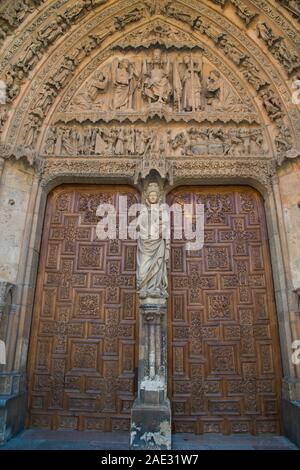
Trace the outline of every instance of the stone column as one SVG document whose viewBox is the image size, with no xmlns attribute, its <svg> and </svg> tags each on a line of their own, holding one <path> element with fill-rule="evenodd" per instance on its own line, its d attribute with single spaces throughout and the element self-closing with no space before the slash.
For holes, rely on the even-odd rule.
<svg viewBox="0 0 300 470">
<path fill-rule="evenodd" d="M 138 396 L 132 408 L 131 425 L 131 440 L 130 445 L 132 449 L 144 449 L 167 450 L 171 449 L 171 412 L 170 403 L 167 397 L 167 324 L 166 320 L 167 304 L 167 282 L 166 265 L 168 258 L 168 241 L 161 237 L 153 241 L 146 239 L 138 244 L 138 272 L 137 276 L 139 293 L 139 319 L 140 323 L 139 350 Z M 158 204 L 154 200 L 155 184 L 148 186 L 148 194 L 150 193 L 148 208 L 141 212 L 141 232 L 143 229 L 143 221 L 148 220 L 151 212 L 151 204 Z M 160 211 L 159 206 L 154 208 L 154 220 L 156 209 Z"/>
<path fill-rule="evenodd" d="M 0 444 L 10 437 L 14 425 L 13 425 L 8 416 L 9 412 L 13 410 L 13 400 L 10 400 L 14 387 L 16 386 L 14 377 L 9 364 L 7 356 L 8 354 L 6 345 L 7 337 L 7 333 L 10 313 L 12 313 L 12 299 L 9 298 L 15 289 L 15 285 L 5 281 L 0 281 Z M 17 408 L 13 414 L 14 418 L 17 413 Z"/>
</svg>

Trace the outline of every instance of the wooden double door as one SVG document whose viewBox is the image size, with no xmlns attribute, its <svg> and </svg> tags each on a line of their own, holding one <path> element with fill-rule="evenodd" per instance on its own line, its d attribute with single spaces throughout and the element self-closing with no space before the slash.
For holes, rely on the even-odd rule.
<svg viewBox="0 0 300 470">
<path fill-rule="evenodd" d="M 280 431 L 280 359 L 267 235 L 261 198 L 256 191 L 245 187 L 184 187 L 169 194 L 169 203 L 203 203 L 205 210 L 205 244 L 201 251 L 185 251 L 185 241 L 172 240 L 170 262 L 168 324 L 168 357 L 169 395 L 172 405 L 174 432 L 217 433 L 276 433 Z M 139 201 L 139 195 L 134 189 L 124 186 L 78 186 L 61 186 L 51 193 L 47 204 L 31 335 L 29 362 L 29 397 L 28 426 L 44 428 L 110 431 L 129 430 L 131 408 L 136 395 L 138 356 L 138 318 L 136 288 L 136 242 L 129 239 L 101 241 L 96 237 L 96 210 L 100 203 L 111 203 L 118 209 L 119 195 L 126 195 L 130 205 Z"/>
</svg>

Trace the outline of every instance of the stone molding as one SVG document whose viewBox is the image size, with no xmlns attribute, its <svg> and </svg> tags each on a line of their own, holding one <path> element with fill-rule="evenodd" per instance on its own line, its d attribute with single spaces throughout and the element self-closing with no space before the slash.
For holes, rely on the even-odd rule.
<svg viewBox="0 0 300 470">
<path fill-rule="evenodd" d="M 168 172 L 170 180 L 170 170 L 172 173 L 172 181 L 174 186 L 180 183 L 187 182 L 190 184 L 200 182 L 204 182 L 211 179 L 222 181 L 234 182 L 238 181 L 250 184 L 256 182 L 266 191 L 271 191 L 272 187 L 272 180 L 276 172 L 276 166 L 274 161 L 269 159 L 250 158 L 238 159 L 229 159 L 216 157 L 214 158 L 207 158 L 182 160 L 168 159 Z M 97 159 L 93 158 L 83 159 L 70 158 L 66 159 L 62 158 L 51 158 L 43 161 L 38 173 L 42 187 L 46 187 L 58 180 L 67 182 L 69 178 L 76 179 L 82 179 L 87 178 L 96 180 L 103 179 L 112 180 L 117 178 L 118 181 L 125 180 L 133 184 L 137 181 L 139 172 L 141 171 L 140 160 L 135 158 L 121 159 L 116 158 L 108 159 Z"/>
</svg>

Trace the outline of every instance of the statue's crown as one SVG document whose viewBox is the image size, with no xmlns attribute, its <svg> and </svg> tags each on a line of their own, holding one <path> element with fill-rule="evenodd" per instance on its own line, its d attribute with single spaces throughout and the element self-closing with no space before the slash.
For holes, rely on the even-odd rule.
<svg viewBox="0 0 300 470">
<path fill-rule="evenodd" d="M 150 182 L 147 188 L 147 192 L 149 195 L 149 193 L 154 191 L 159 193 L 160 191 L 158 184 L 156 182 L 152 182 L 151 184 Z"/>
</svg>

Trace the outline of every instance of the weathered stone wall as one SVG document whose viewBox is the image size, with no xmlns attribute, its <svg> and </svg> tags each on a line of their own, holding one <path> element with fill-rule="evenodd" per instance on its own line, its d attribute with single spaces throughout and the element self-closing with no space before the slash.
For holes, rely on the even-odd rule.
<svg viewBox="0 0 300 470">
<path fill-rule="evenodd" d="M 291 280 L 294 289 L 300 289 L 300 168 L 299 163 L 296 162 L 288 165 L 279 171 L 279 182 L 282 205 L 284 215 L 285 229 L 287 240 L 290 271 Z"/>
<path fill-rule="evenodd" d="M 0 279 L 15 283 L 17 279 L 22 252 L 23 240 L 26 220 L 31 189 L 33 178 L 33 172 L 32 168 L 25 167 L 22 162 L 18 162 L 6 161 L 4 167 L 0 185 L 0 224 L 1 228 L 0 261 Z"/>
</svg>

